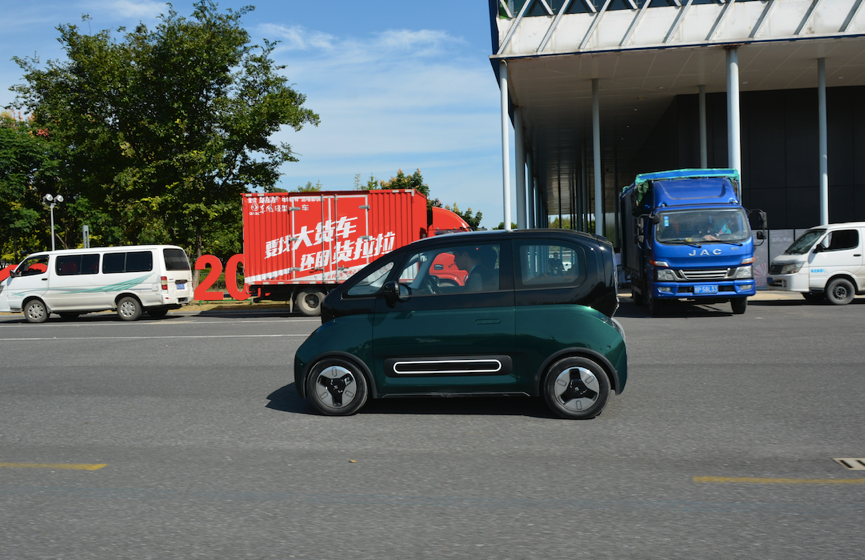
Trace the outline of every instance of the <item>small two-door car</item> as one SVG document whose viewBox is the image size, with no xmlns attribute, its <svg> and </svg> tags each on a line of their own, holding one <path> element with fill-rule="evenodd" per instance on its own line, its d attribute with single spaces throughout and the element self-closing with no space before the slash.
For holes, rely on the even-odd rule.
<svg viewBox="0 0 865 560">
<path fill-rule="evenodd" d="M 569 230 L 544 229 L 463 233 L 438 236 L 417 241 L 377 259 L 327 295 L 322 306 L 322 323 L 297 350 L 294 364 L 295 386 L 302 398 L 309 398 L 320 412 L 330 415 L 352 415 L 370 398 L 433 396 L 542 396 L 556 416 L 585 420 L 600 415 L 612 392 L 621 393 L 627 380 L 627 356 L 624 332 L 613 316 L 618 306 L 613 246 L 606 239 Z M 440 279 L 434 272 L 447 263 L 456 263 L 457 281 Z"/>
</svg>

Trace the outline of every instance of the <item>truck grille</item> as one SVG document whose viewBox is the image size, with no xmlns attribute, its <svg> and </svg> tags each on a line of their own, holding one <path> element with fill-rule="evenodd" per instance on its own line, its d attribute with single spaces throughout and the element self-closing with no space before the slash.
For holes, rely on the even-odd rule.
<svg viewBox="0 0 865 560">
<path fill-rule="evenodd" d="M 711 280 L 726 280 L 731 269 L 711 269 L 709 270 L 682 270 L 681 273 L 685 278 L 687 280 L 694 280 L 698 281 Z"/>
</svg>

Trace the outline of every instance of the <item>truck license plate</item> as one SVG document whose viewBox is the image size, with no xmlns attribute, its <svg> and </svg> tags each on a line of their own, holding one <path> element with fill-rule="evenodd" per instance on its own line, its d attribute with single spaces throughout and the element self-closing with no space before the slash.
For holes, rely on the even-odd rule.
<svg viewBox="0 0 865 560">
<path fill-rule="evenodd" d="M 184 290 L 185 288 L 185 283 L 181 284 L 176 284 L 176 289 L 180 290 Z"/>
<path fill-rule="evenodd" d="M 713 294 L 718 293 L 718 289 L 717 285 L 699 285 L 694 287 L 694 294 Z"/>
</svg>

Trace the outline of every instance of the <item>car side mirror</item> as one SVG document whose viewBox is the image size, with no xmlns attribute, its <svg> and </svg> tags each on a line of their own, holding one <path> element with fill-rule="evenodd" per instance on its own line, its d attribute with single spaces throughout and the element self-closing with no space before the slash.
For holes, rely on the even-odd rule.
<svg viewBox="0 0 865 560">
<path fill-rule="evenodd" d="M 756 238 L 759 240 L 763 240 L 766 238 L 765 234 L 762 230 L 758 230 L 756 233 Z"/>
<path fill-rule="evenodd" d="M 656 214 L 652 214 L 649 218 L 651 222 L 655 225 L 660 224 L 661 222 L 661 218 L 660 216 Z"/>
<path fill-rule="evenodd" d="M 391 281 L 384 284 L 383 291 L 385 297 L 392 301 L 407 301 L 410 299 L 411 291 L 409 287 L 401 283 L 395 281 Z"/>
<path fill-rule="evenodd" d="M 816 245 L 815 245 L 812 251 L 813 254 L 819 253 L 824 251 L 825 249 L 824 245 L 818 244 Z"/>
</svg>

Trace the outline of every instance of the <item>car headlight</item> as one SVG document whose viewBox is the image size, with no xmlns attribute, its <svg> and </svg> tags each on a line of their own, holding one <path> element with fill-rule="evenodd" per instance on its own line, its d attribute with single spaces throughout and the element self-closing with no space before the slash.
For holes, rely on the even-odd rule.
<svg viewBox="0 0 865 560">
<path fill-rule="evenodd" d="M 657 281 L 666 281 L 675 282 L 677 279 L 676 275 L 674 271 L 670 269 L 656 269 L 656 277 Z"/>
<path fill-rule="evenodd" d="M 802 267 L 804 263 L 793 263 L 791 264 L 783 265 L 781 269 L 780 274 L 795 274 L 799 272 Z"/>
<path fill-rule="evenodd" d="M 745 266 L 737 268 L 734 278 L 737 279 L 753 279 L 753 271 L 751 266 Z"/>
</svg>

